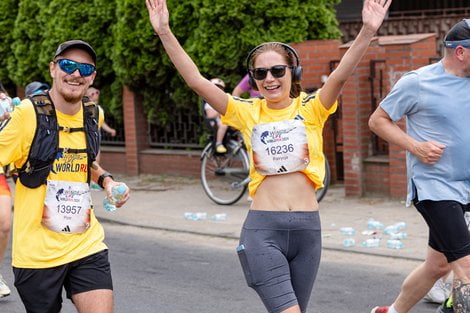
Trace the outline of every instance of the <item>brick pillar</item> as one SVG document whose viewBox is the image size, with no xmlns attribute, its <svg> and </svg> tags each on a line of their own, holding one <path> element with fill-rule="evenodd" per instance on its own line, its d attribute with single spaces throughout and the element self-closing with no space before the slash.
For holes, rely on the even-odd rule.
<svg viewBox="0 0 470 313">
<path fill-rule="evenodd" d="M 342 92 L 343 128 L 344 162 L 344 177 L 345 191 L 347 196 L 364 196 L 364 159 L 368 156 L 369 144 L 369 133 L 368 121 L 371 111 L 369 75 L 370 77 L 370 60 L 376 58 L 377 54 L 380 54 L 380 48 L 378 45 L 378 40 L 373 40 L 369 49 L 345 85 Z M 341 46 L 343 56 L 349 47 L 350 43 Z"/>
<path fill-rule="evenodd" d="M 149 142 L 147 132 L 147 121 L 144 113 L 142 97 L 138 96 L 128 89 L 128 87 L 124 86 L 123 91 L 123 109 L 125 133 L 125 139 L 126 145 L 125 149 L 126 159 L 126 173 L 129 175 L 138 175 L 140 172 L 140 151 L 149 147 Z"/>
</svg>

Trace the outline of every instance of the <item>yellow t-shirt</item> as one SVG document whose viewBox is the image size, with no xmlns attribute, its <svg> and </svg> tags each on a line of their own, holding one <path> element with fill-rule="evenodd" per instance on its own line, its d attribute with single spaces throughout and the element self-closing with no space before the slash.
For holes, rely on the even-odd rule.
<svg viewBox="0 0 470 313">
<path fill-rule="evenodd" d="M 268 108 L 266 100 L 257 98 L 249 99 L 242 99 L 235 97 L 229 95 L 228 104 L 226 113 L 222 118 L 222 123 L 233 127 L 241 131 L 250 157 L 250 175 L 251 181 L 249 185 L 250 196 L 253 196 L 261 183 L 265 176 L 257 172 L 254 166 L 251 140 L 252 130 L 255 125 L 262 123 L 266 123 L 286 120 L 299 119 L 303 120 L 306 130 L 310 161 L 307 167 L 302 171 L 314 184 L 318 188 L 323 187 L 323 181 L 325 173 L 322 132 L 324 124 L 330 114 L 335 113 L 337 106 L 337 102 L 328 110 L 323 106 L 317 94 L 307 94 L 302 92 L 299 97 L 293 99 L 291 105 L 286 108 L 278 110 Z"/>
<path fill-rule="evenodd" d="M 33 189 L 25 187 L 18 179 L 15 190 L 13 234 L 12 232 L 12 263 L 14 267 L 25 268 L 48 268 L 62 265 L 87 256 L 107 248 L 104 242 L 104 231 L 91 209 L 90 228 L 81 234 L 67 234 L 54 232 L 41 225 L 46 186 L 42 185 Z M 0 125 L 0 165 L 14 163 L 17 168 L 21 168 L 27 158 L 36 128 L 36 115 L 31 100 L 24 100 L 11 115 L 11 119 Z M 53 165 L 53 169 L 49 174 L 48 179 L 78 182 L 87 182 L 87 153 L 63 153 L 62 157 L 57 157 Z M 77 132 L 67 133 L 59 131 L 59 147 L 64 148 L 85 149 L 86 145 L 85 132 Z M 65 127 L 78 128 L 83 126 L 83 108 L 73 116 L 56 111 L 58 124 Z M 101 125 L 104 119 L 103 111 L 99 113 L 99 125 Z"/>
</svg>

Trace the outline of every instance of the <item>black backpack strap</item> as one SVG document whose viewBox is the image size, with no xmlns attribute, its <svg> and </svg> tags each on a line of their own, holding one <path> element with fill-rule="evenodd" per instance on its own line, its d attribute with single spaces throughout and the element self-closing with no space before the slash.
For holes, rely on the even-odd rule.
<svg viewBox="0 0 470 313">
<path fill-rule="evenodd" d="M 84 126 L 86 138 L 86 147 L 88 158 L 88 173 L 87 182 L 89 183 L 91 179 L 91 167 L 97 156 L 99 152 L 101 141 L 101 136 L 99 126 L 99 106 L 95 102 L 89 101 L 88 97 L 83 98 L 84 111 Z"/>
<path fill-rule="evenodd" d="M 23 185 L 29 188 L 36 188 L 47 182 L 46 181 L 58 151 L 58 130 L 57 118 L 54 106 L 47 92 L 29 97 L 33 105 L 36 115 L 36 128 L 29 152 L 27 160 L 18 171 L 18 175 L 20 180 Z"/>
</svg>

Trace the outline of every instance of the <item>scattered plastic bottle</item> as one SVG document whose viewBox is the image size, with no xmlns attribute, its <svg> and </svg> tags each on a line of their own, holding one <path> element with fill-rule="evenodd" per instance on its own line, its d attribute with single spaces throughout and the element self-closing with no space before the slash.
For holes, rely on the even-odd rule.
<svg viewBox="0 0 470 313">
<path fill-rule="evenodd" d="M 390 233 L 390 239 L 393 240 L 401 240 L 407 238 L 407 233 L 405 232 L 400 232 L 396 233 Z"/>
<path fill-rule="evenodd" d="M 398 233 L 405 228 L 406 228 L 406 223 L 404 222 L 399 222 L 392 225 L 387 226 L 384 230 L 384 233 L 388 235 L 389 235 L 392 233 Z"/>
<path fill-rule="evenodd" d="M 184 215 L 185 219 L 190 220 L 196 221 L 199 220 L 203 220 L 207 218 L 207 213 L 203 212 L 185 212 Z"/>
<path fill-rule="evenodd" d="M 374 247 L 378 247 L 380 243 L 380 239 L 378 238 L 369 238 L 362 242 L 362 246 L 365 247 L 370 248 Z"/>
<path fill-rule="evenodd" d="M 373 229 L 378 230 L 383 228 L 385 226 L 382 223 L 372 218 L 371 217 L 368 221 L 367 225 L 369 229 Z"/>
<path fill-rule="evenodd" d="M 226 213 L 220 213 L 212 215 L 210 219 L 214 221 L 219 221 L 226 220 L 227 216 Z"/>
<path fill-rule="evenodd" d="M 124 195 L 128 189 L 127 185 L 123 183 L 118 184 L 112 187 L 112 196 L 111 198 L 105 197 L 103 200 L 103 206 L 106 211 L 111 212 L 116 210 L 118 208 L 114 205 L 118 202 L 122 200 Z"/>
<path fill-rule="evenodd" d="M 387 248 L 394 249 L 400 249 L 404 248 L 404 245 L 400 240 L 390 239 L 388 240 L 387 241 Z"/>
<path fill-rule="evenodd" d="M 343 246 L 346 247 L 351 247 L 355 246 L 355 239 L 353 238 L 347 238 L 343 240 Z"/>
<path fill-rule="evenodd" d="M 356 231 L 355 230 L 354 228 L 350 227 L 341 227 L 339 230 L 341 234 L 348 236 L 350 236 L 354 235 Z"/>
</svg>

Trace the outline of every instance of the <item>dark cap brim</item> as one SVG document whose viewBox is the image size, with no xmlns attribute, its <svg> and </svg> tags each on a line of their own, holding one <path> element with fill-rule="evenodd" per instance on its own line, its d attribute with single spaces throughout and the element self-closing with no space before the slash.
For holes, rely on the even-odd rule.
<svg viewBox="0 0 470 313">
<path fill-rule="evenodd" d="M 80 40 L 71 40 L 62 43 L 59 45 L 54 56 L 54 59 L 61 55 L 62 54 L 66 51 L 72 48 L 80 49 L 86 51 L 92 58 L 95 64 L 97 59 L 96 53 L 92 47 L 87 42 Z"/>
</svg>

